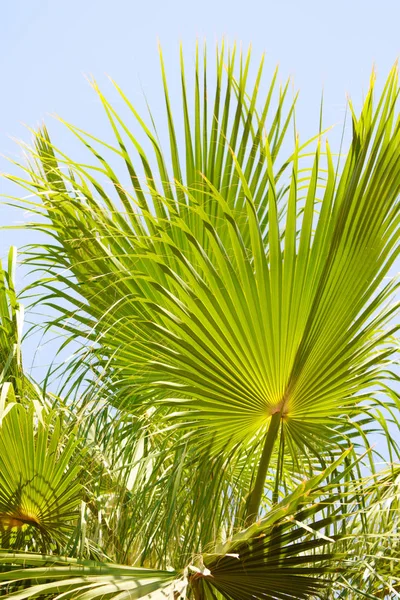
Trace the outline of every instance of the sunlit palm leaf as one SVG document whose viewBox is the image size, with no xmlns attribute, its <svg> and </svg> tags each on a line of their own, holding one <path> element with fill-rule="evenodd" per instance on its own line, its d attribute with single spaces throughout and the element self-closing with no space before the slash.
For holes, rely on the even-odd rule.
<svg viewBox="0 0 400 600">
<path fill-rule="evenodd" d="M 83 348 L 64 371 L 64 390 L 78 390 L 86 373 L 93 378 L 85 400 L 95 397 L 111 402 L 117 410 L 140 420 L 156 406 L 155 431 L 135 426 L 135 441 L 127 453 L 131 465 L 106 458 L 111 446 L 101 447 L 112 489 L 104 492 L 107 518 L 118 522 L 121 505 L 126 508 L 117 555 L 164 565 L 172 555 L 202 554 L 206 545 L 229 538 L 241 523 L 251 523 L 283 495 L 291 471 L 295 479 L 307 471 L 316 472 L 356 436 L 365 446 L 375 423 L 387 437 L 389 450 L 398 456 L 398 447 L 392 443 L 381 404 L 397 425 L 398 398 L 391 387 L 395 306 L 389 304 L 396 285 L 384 280 L 399 252 L 400 124 L 396 105 L 399 91 L 396 68 L 391 72 L 381 96 L 374 102 L 374 77 L 359 118 L 353 113 L 353 135 L 345 162 L 335 167 L 328 144 L 322 150 L 322 134 L 311 157 L 296 136 L 289 152 L 294 102 L 287 105 L 287 84 L 278 95 L 276 112 L 271 111 L 276 74 L 258 111 L 261 65 L 253 89 L 248 88 L 250 57 L 241 58 L 236 79 L 234 53 L 217 53 L 216 95 L 210 106 L 207 74 L 196 57 L 194 104 L 191 108 L 181 58 L 184 141 L 181 148 L 162 64 L 170 153 L 165 158 L 155 132 L 147 126 L 117 86 L 129 117 L 118 114 L 94 83 L 116 139 L 113 146 L 71 125 L 65 124 L 89 152 L 88 165 L 71 160 L 51 142 L 46 128 L 35 133 L 35 144 L 25 176 L 11 178 L 39 199 L 38 204 L 27 203 L 31 210 L 45 216 L 45 224 L 37 226 L 53 237 L 54 243 L 29 248 L 27 261 L 47 272 L 41 283 L 48 292 L 45 301 L 58 315 L 50 322 L 66 332 L 66 341 L 83 341 Z M 316 576 L 324 560 L 332 564 L 333 556 L 317 549 L 328 541 L 320 536 L 313 554 L 302 556 L 307 547 L 298 540 L 291 572 L 266 553 L 275 534 L 272 529 L 250 550 L 237 546 L 244 561 L 235 569 L 234 545 L 215 559 L 206 556 L 189 581 L 208 598 L 244 598 L 265 592 L 272 598 L 317 596 L 325 578 Z M 146 154 L 130 123 L 133 116 L 154 153 Z M 132 506 L 136 497 L 150 510 L 148 522 L 142 520 L 145 508 Z M 277 582 L 273 571 L 279 567 L 289 579 Z M 332 512 L 323 526 L 334 527 L 336 516 Z M 265 480 L 270 466 L 276 468 L 274 481 Z M 377 386 L 388 395 L 383 403 L 375 393 Z M 338 511 L 347 501 L 337 492 Z M 306 574 L 300 570 L 303 558 L 308 565 Z M 123 474 L 120 481 L 112 473 L 119 468 Z M 347 480 L 355 478 L 351 466 Z"/>
<path fill-rule="evenodd" d="M 45 131 L 36 135 L 39 174 L 32 173 L 34 190 L 40 194 L 60 247 L 47 246 L 45 263 L 67 290 L 63 293 L 48 280 L 49 304 L 61 311 L 60 324 L 75 337 L 83 333 L 100 345 L 94 367 L 105 366 L 103 356 L 113 359 L 105 378 L 118 406 L 128 407 L 147 398 L 185 409 L 181 415 L 187 426 L 205 428 L 214 435 L 216 448 L 248 439 L 266 428 L 272 415 L 280 415 L 285 444 L 295 455 L 299 446 L 317 448 L 331 436 L 327 423 L 353 410 L 366 396 L 393 350 L 388 346 L 389 334 L 382 329 L 395 310 L 385 305 L 394 287 L 387 285 L 377 294 L 377 290 L 398 252 L 399 214 L 398 210 L 400 133 L 395 107 L 397 96 L 397 72 L 392 71 L 376 110 L 373 106 L 373 80 L 359 120 L 353 119 L 353 140 L 342 172 L 338 178 L 327 146 L 325 183 L 321 199 L 317 196 L 322 157 L 318 144 L 303 200 L 300 180 L 298 143 L 294 149 L 287 186 L 278 191 L 283 169 L 276 167 L 275 119 L 266 138 L 256 128 L 265 124 L 265 115 L 259 118 L 251 101 L 248 106 L 243 97 L 248 63 L 243 66 L 238 83 L 233 79 L 233 58 L 228 60 L 225 112 L 233 102 L 237 106 L 231 130 L 226 119 L 214 115 L 212 132 L 206 139 L 218 136 L 218 151 L 210 140 L 206 170 L 203 164 L 205 134 L 197 139 L 199 164 L 188 170 L 187 182 L 182 179 L 169 102 L 167 106 L 174 176 L 179 184 L 174 189 L 166 180 L 167 174 L 159 146 L 141 120 L 158 156 L 159 176 L 167 188 L 156 191 L 156 177 L 148 175 L 152 202 L 146 202 L 121 135 L 134 143 L 147 173 L 150 165 L 133 135 L 100 93 L 118 141 L 116 152 L 127 166 L 133 186 L 131 190 L 119 182 L 112 168 L 91 144 L 94 138 L 69 126 L 101 162 L 95 170 L 111 182 L 124 206 L 125 217 L 89 169 L 56 152 Z M 78 293 L 87 300 L 80 314 L 57 306 L 50 297 L 67 299 L 79 308 Z M 192 162 L 190 128 L 185 115 L 188 169 Z M 62 264 L 71 269 L 77 282 L 58 273 Z M 250 156 L 244 151 L 249 139 L 254 140 Z M 72 174 L 66 175 L 63 163 L 68 166 Z M 74 314 L 78 327 L 68 318 Z M 199 129 L 198 112 L 194 122 Z"/>
<path fill-rule="evenodd" d="M 329 436 L 327 421 L 352 410 L 371 386 L 391 349 L 385 346 L 388 336 L 382 329 L 394 310 L 383 306 L 394 288 L 386 285 L 377 296 L 377 289 L 398 252 L 399 215 L 398 211 L 400 131 L 395 111 L 398 73 L 392 71 L 376 111 L 373 107 L 373 81 L 359 120 L 354 115 L 352 144 L 340 177 L 336 176 L 328 147 L 326 156 L 327 178 L 320 201 L 317 194 L 322 158 L 318 144 L 306 190 L 306 199 L 301 200 L 298 144 L 293 151 L 288 187 L 278 190 L 283 171 L 276 167 L 275 133 L 263 138 L 256 128 L 266 123 L 244 99 L 248 61 L 243 66 L 238 84 L 232 77 L 233 59 L 228 59 L 226 112 L 233 101 L 237 111 L 229 134 L 226 119 L 214 115 L 211 137 L 218 136 L 218 151 L 210 140 L 208 167 L 198 163 L 184 182 L 178 162 L 178 151 L 168 99 L 167 104 L 174 175 L 179 183 L 175 191 L 167 181 L 161 151 L 152 136 L 161 178 L 167 189 L 155 191 L 157 177 L 150 177 L 152 202 L 146 203 L 144 193 L 132 171 L 132 161 L 120 137 L 123 133 L 138 148 L 138 142 L 100 94 L 117 137 L 118 148 L 107 147 L 124 159 L 134 187 L 122 186 L 110 166 L 91 145 L 93 138 L 69 126 L 101 162 L 95 170 L 112 182 L 127 215 L 120 214 L 100 182 L 94 180 L 90 170 L 58 153 L 59 161 L 45 131 L 36 135 L 39 175 L 32 171 L 34 191 L 40 193 L 55 237 L 62 248 L 46 246 L 46 262 L 54 275 L 63 264 L 71 269 L 77 282 L 58 274 L 57 280 L 67 286 L 65 293 L 47 284 L 53 298 L 63 297 L 79 307 L 77 292 L 87 299 L 78 329 L 68 319 L 70 311 L 61 308 L 61 324 L 75 336 L 82 334 L 82 325 L 86 325 L 89 338 L 101 343 L 97 364 L 101 367 L 103 356 L 113 357 L 110 378 L 121 394 L 115 401 L 127 407 L 136 398 L 150 396 L 189 409 L 189 422 L 209 428 L 221 445 L 246 439 L 268 424 L 271 415 L 280 414 L 289 447 L 303 446 L 310 435 Z M 191 165 L 189 127 L 185 116 L 187 160 Z M 256 147 L 248 157 L 244 149 L 251 138 Z M 150 168 L 142 150 L 138 149 L 145 170 Z M 198 160 L 205 153 L 199 137 Z M 67 176 L 63 162 L 72 170 Z M 259 166 L 260 176 L 251 173 Z"/>
<path fill-rule="evenodd" d="M 1 546 L 17 548 L 31 547 L 40 549 L 54 547 L 61 548 L 66 542 L 73 529 L 73 522 L 77 520 L 77 511 L 81 498 L 81 488 L 78 477 L 80 468 L 73 456 L 77 446 L 77 441 L 72 434 L 68 439 L 63 438 L 61 419 L 42 411 L 38 414 L 33 407 L 27 408 L 20 404 L 14 403 L 3 418 L 0 427 L 0 524 Z"/>
</svg>

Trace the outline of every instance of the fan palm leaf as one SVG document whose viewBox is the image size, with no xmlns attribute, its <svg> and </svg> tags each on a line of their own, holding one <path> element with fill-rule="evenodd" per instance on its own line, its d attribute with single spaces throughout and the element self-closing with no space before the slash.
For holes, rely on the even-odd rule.
<svg viewBox="0 0 400 600">
<path fill-rule="evenodd" d="M 267 435 L 255 495 L 248 508 L 255 517 L 271 453 L 279 432 L 293 457 L 307 447 L 317 453 L 335 434 L 335 419 L 359 413 L 393 352 L 389 339 L 396 327 L 385 329 L 397 307 L 387 304 L 395 286 L 382 282 L 398 253 L 399 213 L 400 126 L 396 110 L 398 87 L 396 68 L 392 71 L 375 107 L 373 77 L 359 119 L 352 110 L 353 136 L 343 168 L 335 169 L 328 145 L 324 154 L 318 141 L 308 177 L 303 178 L 301 145 L 296 141 L 288 160 L 278 163 L 294 105 L 283 118 L 285 89 L 279 97 L 277 112 L 268 127 L 267 117 L 275 84 L 275 76 L 260 115 L 255 108 L 262 64 L 252 93 L 245 95 L 250 56 L 240 62 L 239 80 L 234 77 L 234 53 L 228 55 L 225 80 L 225 100 L 221 108 L 223 50 L 217 56 L 217 87 L 211 125 L 200 110 L 208 112 L 207 101 L 196 82 L 194 123 L 189 120 L 182 62 L 186 176 L 182 173 L 163 63 L 162 72 L 166 102 L 174 185 L 158 142 L 118 87 L 117 90 L 152 143 L 159 171 L 155 176 L 140 143 L 95 85 L 117 140 L 115 148 L 68 124 L 69 128 L 100 163 L 92 167 L 74 162 L 52 144 L 46 130 L 36 133 L 36 149 L 30 154 L 37 167 L 27 168 L 32 180 L 13 179 L 40 196 L 48 221 L 45 228 L 55 239 L 56 245 L 45 245 L 45 257 L 33 247 L 30 260 L 47 267 L 48 303 L 61 313 L 57 321 L 75 340 L 84 334 L 92 347 L 82 354 L 99 373 L 112 359 L 112 367 L 102 375 L 117 407 L 136 409 L 147 401 L 165 403 L 185 427 L 213 438 L 216 451 Z M 129 171 L 130 184 L 123 185 L 100 149 L 116 154 Z M 137 151 L 145 173 L 146 188 L 141 186 L 127 143 Z M 110 184 L 123 208 L 122 213 L 108 191 Z M 58 298 L 71 302 L 72 309 L 53 302 Z M 194 80 L 200 82 L 200 68 L 197 60 Z M 72 272 L 72 278 L 59 272 L 64 266 Z"/>
<path fill-rule="evenodd" d="M 189 97 L 182 54 L 182 141 L 161 58 L 169 149 L 165 155 L 155 128 L 148 126 L 119 87 L 114 86 L 127 114 L 118 111 L 93 82 L 115 139 L 109 143 L 65 122 L 89 158 L 74 161 L 53 143 L 46 127 L 34 133 L 34 145 L 19 177 L 10 178 L 39 200 L 24 204 L 45 219 L 33 225 L 53 238 L 51 242 L 27 248 L 26 261 L 42 272 L 40 301 L 53 310 L 47 326 L 65 333 L 59 350 L 72 341 L 81 344 L 62 374 L 71 421 L 76 410 L 78 429 L 90 447 L 94 485 L 84 497 L 92 517 L 86 531 L 118 561 L 136 565 L 120 574 L 117 566 L 71 562 L 62 567 L 60 558 L 2 556 L 13 568 L 0 576 L 22 598 L 42 595 L 159 597 L 179 595 L 180 585 L 197 599 L 289 598 L 326 597 L 361 587 L 355 572 L 362 562 L 356 546 L 347 559 L 337 550 L 357 539 L 364 550 L 374 484 L 369 489 L 355 480 L 365 464 L 347 453 L 344 464 L 335 461 L 350 441 L 368 446 L 370 433 L 378 428 L 386 437 L 391 458 L 400 456 L 398 446 L 391 441 L 386 416 L 398 427 L 394 361 L 397 305 L 390 303 L 397 284 L 386 279 L 399 253 L 400 132 L 397 68 L 392 70 L 377 100 L 373 76 L 359 117 L 350 105 L 353 127 L 349 150 L 337 165 L 322 131 L 302 145 L 293 121 L 296 98 L 288 100 L 288 83 L 278 91 L 276 72 L 261 103 L 263 60 L 257 70 L 253 87 L 249 86 L 251 67 L 250 54 L 244 57 L 223 48 L 217 52 L 215 95 L 211 102 L 207 62 L 196 54 L 193 103 Z M 11 406 L 3 421 L 20 414 L 22 407 Z M 334 587 L 333 568 L 342 574 L 339 587 Z M 24 559 L 33 568 L 13 571 Z M 373 452 L 366 455 L 374 474 Z M 293 491 L 304 476 L 312 478 Z M 25 578 L 36 582 L 23 590 Z M 94 414 L 84 414 L 93 401 Z M 387 521 L 376 529 L 387 532 Z"/>
<path fill-rule="evenodd" d="M 73 461 L 78 442 L 72 435 L 67 439 L 63 439 L 61 419 L 52 414 L 38 413 L 34 406 L 26 407 L 17 403 L 9 403 L 1 422 L 0 431 L 0 520 L 1 546 L 19 548 L 29 546 L 40 549 L 53 546 L 59 548 L 64 547 L 73 530 L 73 522 L 77 520 L 82 493 L 79 478 L 80 465 Z"/>
</svg>

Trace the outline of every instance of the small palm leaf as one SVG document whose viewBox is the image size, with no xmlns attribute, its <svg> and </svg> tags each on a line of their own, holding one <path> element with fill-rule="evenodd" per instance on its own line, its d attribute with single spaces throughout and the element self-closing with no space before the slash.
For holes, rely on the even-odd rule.
<svg viewBox="0 0 400 600">
<path fill-rule="evenodd" d="M 15 402 L 3 417 L 0 429 L 0 543 L 3 548 L 22 548 L 27 547 L 44 549 L 53 547 L 62 548 L 72 531 L 81 497 L 81 488 L 79 482 L 79 466 L 73 458 L 78 444 L 73 435 L 68 438 L 62 434 L 62 420 L 53 414 L 37 413 L 33 406 L 27 408 Z"/>
</svg>

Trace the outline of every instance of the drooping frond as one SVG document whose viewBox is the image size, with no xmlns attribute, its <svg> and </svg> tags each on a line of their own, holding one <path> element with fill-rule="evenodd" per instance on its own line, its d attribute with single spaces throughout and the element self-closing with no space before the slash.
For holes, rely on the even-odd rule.
<svg viewBox="0 0 400 600">
<path fill-rule="evenodd" d="M 178 579 L 177 573 L 170 571 L 161 571 L 88 561 L 82 561 L 75 559 L 22 553 L 16 554 L 0 554 L 0 561 L 5 564 L 10 564 L 14 567 L 11 571 L 0 572 L 0 584 L 14 591 L 7 596 L 22 600 L 27 598 L 46 597 L 52 597 L 61 598 L 66 592 L 70 597 L 95 598 L 118 598 L 122 599 L 173 600 L 179 596 L 180 591 L 185 589 L 185 583 L 183 579 Z M 16 565 L 20 565 L 24 568 L 16 569 Z M 23 585 L 28 579 L 28 586 Z"/>
</svg>

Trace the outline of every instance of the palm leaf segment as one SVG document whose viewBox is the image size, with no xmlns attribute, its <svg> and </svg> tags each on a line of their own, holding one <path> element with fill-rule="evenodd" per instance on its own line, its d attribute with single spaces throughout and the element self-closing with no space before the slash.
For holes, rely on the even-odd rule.
<svg viewBox="0 0 400 600">
<path fill-rule="evenodd" d="M 17 251 L 15 247 L 11 247 L 8 254 L 7 269 L 3 268 L 0 260 L 0 383 L 1 401 L 4 405 L 5 398 L 10 395 L 13 399 L 30 404 L 32 400 L 43 403 L 42 395 L 35 384 L 26 374 L 23 369 L 21 353 L 22 336 L 24 317 L 24 307 L 17 296 L 15 286 L 15 273 L 17 261 Z"/>
<path fill-rule="evenodd" d="M 0 261 L 0 384 L 7 382 L 11 383 L 16 393 L 21 393 L 24 381 L 23 380 L 21 358 L 21 347 L 23 316 L 23 307 L 17 300 L 14 284 L 14 278 L 16 262 L 16 252 L 15 248 L 11 248 L 9 252 L 8 261 L 8 269 L 4 271 Z"/>
<path fill-rule="evenodd" d="M 45 246 L 45 264 L 33 248 L 32 262 L 41 262 L 66 289 L 62 291 L 48 278 L 48 303 L 61 312 L 59 320 L 74 339 L 82 334 L 100 348 L 79 356 L 75 369 L 84 358 L 100 371 L 112 357 L 112 367 L 103 378 L 117 406 L 134 407 L 150 398 L 175 408 L 190 429 L 202 428 L 214 436 L 216 448 L 250 439 L 264 430 L 274 414 L 293 453 L 329 437 L 328 420 L 347 414 L 366 397 L 392 351 L 385 327 L 394 309 L 384 306 L 394 286 L 388 284 L 377 290 L 397 254 L 399 237 L 400 129 L 396 108 L 398 89 L 396 69 L 391 74 L 375 107 L 373 79 L 359 119 L 353 115 L 353 139 L 339 176 L 327 144 L 324 154 L 319 143 L 312 159 L 304 157 L 305 150 L 297 140 L 287 159 L 282 157 L 285 137 L 293 115 L 294 102 L 285 109 L 287 86 L 280 92 L 277 112 L 270 111 L 276 76 L 258 113 L 256 106 L 262 63 L 251 94 L 245 94 L 250 58 L 241 59 L 239 79 L 234 79 L 234 52 L 228 55 L 223 78 L 224 52 L 217 54 L 217 89 L 211 110 L 207 100 L 206 68 L 202 76 L 198 58 L 195 71 L 194 117 L 191 121 L 182 60 L 182 81 L 185 158 L 180 162 L 165 74 L 162 68 L 173 171 L 170 175 L 158 141 L 118 87 L 119 94 L 151 142 L 158 168 L 157 174 L 133 132 L 96 87 L 115 135 L 115 147 L 100 141 L 73 126 L 67 125 L 99 162 L 94 168 L 73 161 L 52 145 L 46 131 L 36 134 L 35 168 L 27 170 L 34 182 L 16 178 L 18 183 L 39 194 L 57 244 Z M 127 169 L 130 183 L 124 184 L 102 153 L 110 151 Z M 142 184 L 129 146 L 138 154 L 146 184 Z M 69 310 L 51 300 L 53 296 L 73 303 Z M 68 279 L 59 267 L 71 269 L 73 277 Z M 113 203 L 111 187 L 118 198 Z"/>
</svg>

